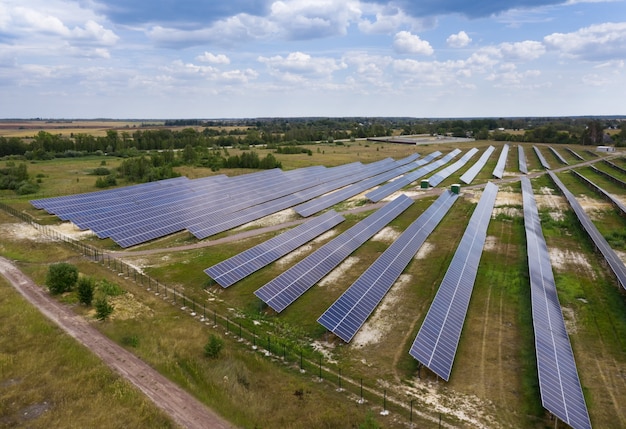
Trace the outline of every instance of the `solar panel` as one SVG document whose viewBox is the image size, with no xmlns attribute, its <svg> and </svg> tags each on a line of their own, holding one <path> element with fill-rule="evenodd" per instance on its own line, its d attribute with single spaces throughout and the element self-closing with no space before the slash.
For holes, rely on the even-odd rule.
<svg viewBox="0 0 626 429">
<path fill-rule="evenodd" d="M 413 202 L 409 197 L 402 195 L 343 233 L 257 290 L 255 294 L 277 312 L 281 312 L 309 289 L 376 233 L 410 206 Z"/>
<path fill-rule="evenodd" d="M 330 211 L 303 224 L 221 262 L 203 271 L 221 286 L 226 288 L 299 247 L 342 222 L 344 218 L 334 211 Z"/>
<path fill-rule="evenodd" d="M 533 145 L 533 149 L 538 157 L 541 164 L 544 168 L 548 170 L 551 168 L 549 164 L 541 152 L 538 147 L 534 146 Z"/>
<path fill-rule="evenodd" d="M 488 160 L 491 155 L 495 150 L 495 146 L 490 146 L 483 154 L 476 163 L 465 172 L 460 178 L 461 181 L 467 184 L 470 184 L 486 164 Z"/>
<path fill-rule="evenodd" d="M 603 170 L 601 170 L 592 165 L 588 166 L 596 173 L 603 176 L 608 179 L 612 182 L 618 185 L 623 188 L 626 188 L 626 182 L 625 182 L 621 180 L 609 173 Z"/>
<path fill-rule="evenodd" d="M 540 392 L 544 408 L 575 429 L 591 429 L 591 425 L 579 379 L 573 354 L 559 303 L 547 246 L 542 232 L 538 213 L 530 180 L 524 177 L 522 181 L 522 187 L 525 227 L 526 231 L 528 260 L 531 288 L 532 317 L 535 335 L 535 344 Z M 553 172 L 547 172 L 552 176 Z"/>
<path fill-rule="evenodd" d="M 548 173 L 554 182 L 560 189 L 568 201 L 569 205 L 574 211 L 579 221 L 593 242 L 597 249 L 601 252 L 621 287 L 626 289 L 626 266 L 617 255 L 602 235 L 573 195 L 553 172 L 549 171 Z"/>
<path fill-rule="evenodd" d="M 374 202 L 378 202 L 387 196 L 392 194 L 396 191 L 405 187 L 416 181 L 418 179 L 446 164 L 456 157 L 461 152 L 459 149 L 455 149 L 440 159 L 424 166 L 404 176 L 366 194 L 365 197 Z M 424 158 L 424 160 L 428 160 L 433 159 L 441 155 L 441 152 L 435 152 Z"/>
<path fill-rule="evenodd" d="M 519 171 L 524 174 L 528 174 L 527 164 L 525 154 L 522 145 L 518 145 L 518 149 L 519 167 Z"/>
<path fill-rule="evenodd" d="M 487 183 L 482 196 L 469 222 L 464 234 L 420 329 L 409 352 L 412 356 L 445 380 L 449 379 L 474 285 L 480 259 L 485 241 L 488 227 L 498 191 L 498 187 L 492 183 Z"/>
<path fill-rule="evenodd" d="M 560 162 L 566 165 L 570 165 L 569 164 L 557 150 L 550 146 L 549 145 L 549 149 Z"/>
<path fill-rule="evenodd" d="M 607 165 L 619 171 L 624 174 L 626 174 L 626 169 L 625 169 L 610 161 L 606 159 L 603 159 L 602 162 Z"/>
<path fill-rule="evenodd" d="M 614 196 L 606 191 L 598 185 L 593 182 L 576 171 L 571 169 L 571 173 L 575 175 L 577 178 L 602 195 L 612 203 L 622 214 L 622 215 L 626 215 L 626 205 Z M 592 166 L 592 168 L 596 168 Z"/>
<path fill-rule="evenodd" d="M 344 188 L 299 205 L 295 209 L 298 214 L 304 217 L 309 216 L 359 194 L 379 184 L 387 181 L 401 174 L 414 168 L 411 164 L 413 161 L 406 162 L 406 158 L 394 164 L 377 170 L 375 175 L 363 179 Z"/>
<path fill-rule="evenodd" d="M 428 237 L 443 218 L 459 195 L 448 190 L 441 195 L 426 211 L 403 232 L 394 242 L 319 318 L 318 322 L 346 342 L 350 342 L 353 337 L 386 294 Z"/>
<path fill-rule="evenodd" d="M 498 161 L 495 168 L 493 172 L 493 176 L 499 179 L 502 179 L 504 172 L 508 155 L 509 148 L 509 144 L 504 144 L 502 151 L 498 159 Z"/>
<path fill-rule="evenodd" d="M 436 186 L 440 184 L 440 183 L 462 167 L 478 152 L 478 149 L 472 148 L 456 162 L 438 172 L 432 176 L 428 180 L 430 186 Z"/>
<path fill-rule="evenodd" d="M 569 152 L 580 161 L 584 161 L 584 158 L 581 156 L 576 152 L 572 149 L 568 147 L 566 147 L 566 150 Z"/>
</svg>

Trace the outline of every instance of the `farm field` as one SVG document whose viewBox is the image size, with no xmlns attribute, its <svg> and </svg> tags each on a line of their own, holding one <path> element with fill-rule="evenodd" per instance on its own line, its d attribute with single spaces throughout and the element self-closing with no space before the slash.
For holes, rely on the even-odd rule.
<svg viewBox="0 0 626 429">
<path fill-rule="evenodd" d="M 420 427 L 438 427 L 440 418 L 445 427 L 526 428 L 556 427 L 542 407 L 537 378 L 521 195 L 517 170 L 517 148 L 511 144 L 504 180 L 494 180 L 500 187 L 450 382 L 441 381 L 407 354 L 481 194 L 481 185 L 490 180 L 502 143 L 482 142 L 413 146 L 362 142 L 340 145 L 310 145 L 313 156 L 275 154 L 286 170 L 313 165 L 334 166 L 356 161 L 368 163 L 388 157 L 399 159 L 417 151 L 421 156 L 437 150 L 498 148 L 471 185 L 462 187 L 461 196 L 354 339 L 347 345 L 317 324 L 317 318 L 437 197 L 414 184 L 403 192 L 415 199 L 414 204 L 281 314 L 274 313 L 253 295 L 255 290 L 370 213 L 362 194 L 334 207 L 346 215 L 346 221 L 319 238 L 225 290 L 214 284 L 202 270 L 274 236 L 277 231 L 240 236 L 271 225 L 276 227 L 299 216 L 290 210 L 199 242 L 186 231 L 123 251 L 111 241 L 80 235 L 58 219 L 33 208 L 26 199 L 4 195 L 3 202 L 46 225 L 111 255 L 193 300 L 194 306 L 227 317 L 226 351 L 216 368 L 201 355 L 203 340 L 213 329 L 200 323 L 145 288 L 132 275 L 118 276 L 105 264 L 93 264 L 60 243 L 51 240 L 15 218 L 0 212 L 0 254 L 17 261 L 41 285 L 49 262 L 67 260 L 78 265 L 81 273 L 102 277 L 119 284 L 133 296 L 116 304 L 117 314 L 99 328 L 121 344 L 128 336 L 139 338 L 135 353 L 239 426 L 251 427 L 260 422 L 283 427 L 352 427 L 374 418 L 382 427 L 409 427 L 409 402 Z M 626 396 L 626 295 L 617 285 L 561 195 L 543 171 L 531 145 L 523 145 L 556 280 L 556 284 L 591 419 L 594 427 L 624 427 L 626 420 L 620 399 Z M 41 196 L 95 191 L 89 171 L 102 163 L 100 157 L 29 163 L 29 173 L 43 175 Z M 616 251 L 626 260 L 626 218 L 565 170 L 557 173 Z M 266 337 L 290 346 L 288 359 L 265 357 L 233 338 L 232 332 L 242 325 L 262 341 Z M 314 377 L 314 365 L 304 375 L 298 371 L 298 347 L 305 341 L 308 364 L 319 356 L 327 372 L 321 381 Z M 626 202 L 626 191 L 584 166 L 575 169 Z M 191 178 L 215 174 L 243 174 L 247 172 L 184 167 L 178 172 Z M 564 167 L 544 145 L 538 145 L 554 171 Z M 343 393 L 335 391 L 340 374 L 355 383 Z M 448 189 L 473 162 L 469 163 L 439 186 Z M 367 403 L 358 404 L 358 380 L 366 386 Z M 625 175 L 596 161 L 595 166 L 625 180 Z M 389 396 L 390 416 L 383 415 L 382 393 Z M 595 159 L 581 146 L 571 146 L 588 161 Z M 580 163 L 568 152 L 556 146 L 570 164 Z M 105 159 L 111 169 L 118 159 Z M 76 312 L 89 317 L 79 305 Z M 614 162 L 624 166 L 623 157 Z M 241 409 L 242 397 L 248 406 Z"/>
</svg>

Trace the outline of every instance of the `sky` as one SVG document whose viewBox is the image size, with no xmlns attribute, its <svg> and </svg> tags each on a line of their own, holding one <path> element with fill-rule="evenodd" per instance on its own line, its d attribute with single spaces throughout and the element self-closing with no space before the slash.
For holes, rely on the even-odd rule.
<svg viewBox="0 0 626 429">
<path fill-rule="evenodd" d="M 297 117 L 399 116 L 416 118 L 609 115 L 626 115 L 626 0 L 140 0 L 0 0 L 0 118 L 100 118 L 133 119 Z"/>
</svg>

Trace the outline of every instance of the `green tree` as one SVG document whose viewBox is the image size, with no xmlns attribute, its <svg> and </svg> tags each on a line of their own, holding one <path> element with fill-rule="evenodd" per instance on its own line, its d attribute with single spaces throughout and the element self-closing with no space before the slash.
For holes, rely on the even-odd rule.
<svg viewBox="0 0 626 429">
<path fill-rule="evenodd" d="M 94 288 L 94 280 L 90 277 L 80 277 L 78 281 L 77 290 L 78 298 L 80 303 L 90 306 L 93 300 Z"/>
<path fill-rule="evenodd" d="M 78 279 L 78 271 L 77 267 L 68 263 L 63 262 L 50 265 L 46 278 L 46 284 L 52 294 L 60 294 L 70 290 L 76 283 Z"/>
<path fill-rule="evenodd" d="M 223 340 L 218 336 L 214 334 L 211 334 L 207 342 L 204 347 L 204 353 L 206 357 L 214 359 L 218 357 L 223 347 Z"/>
<path fill-rule="evenodd" d="M 113 308 L 111 304 L 107 300 L 106 296 L 96 299 L 94 306 L 96 310 L 96 318 L 102 321 L 106 320 L 113 312 Z"/>
</svg>

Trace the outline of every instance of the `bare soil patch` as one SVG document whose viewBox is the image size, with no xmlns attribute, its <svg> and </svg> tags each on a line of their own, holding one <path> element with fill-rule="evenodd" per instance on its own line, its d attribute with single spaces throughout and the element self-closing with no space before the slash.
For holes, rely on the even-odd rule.
<svg viewBox="0 0 626 429">
<path fill-rule="evenodd" d="M 372 316 L 362 327 L 355 336 L 351 343 L 354 347 L 361 348 L 368 345 L 376 344 L 393 328 L 394 320 L 398 316 L 393 310 L 398 302 L 401 298 L 405 287 L 412 279 L 412 275 L 402 274 L 386 295 Z"/>
<path fill-rule="evenodd" d="M 392 243 L 400 236 L 400 232 L 396 231 L 394 228 L 387 226 L 373 236 L 371 240 L 386 243 Z"/>
<path fill-rule="evenodd" d="M 595 278 L 595 273 L 591 265 L 584 254 L 567 249 L 551 247 L 549 251 L 550 260 L 552 265 L 557 271 L 564 272 L 569 272 L 572 267 L 582 269 L 586 272 L 593 278 Z"/>
<path fill-rule="evenodd" d="M 351 268 L 359 263 L 360 259 L 357 257 L 351 256 L 347 258 L 338 266 L 327 275 L 323 278 L 322 278 L 318 284 L 319 286 L 323 287 L 336 285 L 339 279 Z"/>
</svg>

